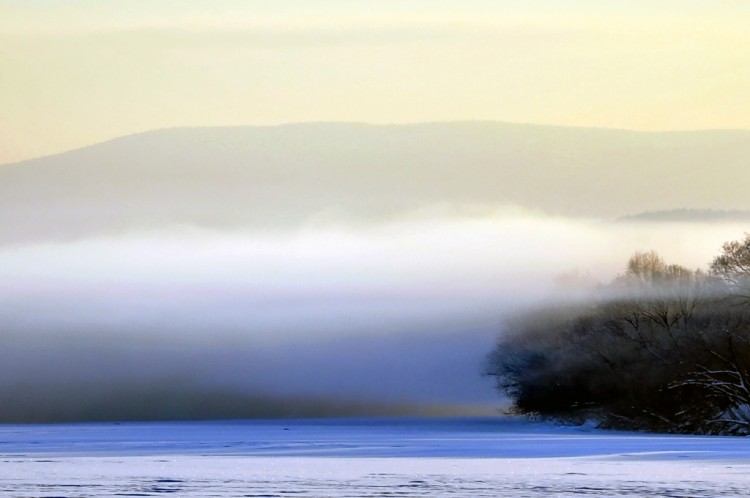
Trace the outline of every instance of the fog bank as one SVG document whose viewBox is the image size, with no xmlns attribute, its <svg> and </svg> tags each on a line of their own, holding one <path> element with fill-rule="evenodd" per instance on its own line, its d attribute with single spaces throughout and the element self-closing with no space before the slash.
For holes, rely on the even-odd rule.
<svg viewBox="0 0 750 498">
<path fill-rule="evenodd" d="M 361 226 L 327 221 L 284 232 L 214 231 L 182 226 L 60 243 L 17 245 L 0 249 L 0 329 L 4 346 L 0 352 L 0 396 L 3 405 L 25 407 L 15 417 L 42 420 L 101 418 L 161 418 L 254 416 L 370 413 L 421 413 L 440 408 L 492 410 L 502 404 L 480 373 L 482 359 L 492 347 L 506 315 L 544 300 L 565 299 L 621 272 L 629 256 L 637 250 L 656 249 L 667 261 L 691 267 L 705 267 L 725 241 L 739 238 L 747 228 L 739 224 L 605 223 L 583 219 L 539 216 L 515 210 L 497 210 L 479 215 L 449 215 L 435 211 L 413 213 L 394 222 Z"/>
</svg>

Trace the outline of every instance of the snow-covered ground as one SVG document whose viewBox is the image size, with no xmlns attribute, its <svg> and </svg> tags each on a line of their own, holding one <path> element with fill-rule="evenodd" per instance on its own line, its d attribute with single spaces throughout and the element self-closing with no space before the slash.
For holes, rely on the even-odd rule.
<svg viewBox="0 0 750 498">
<path fill-rule="evenodd" d="M 273 421 L 0 426 L 0 496 L 25 497 L 157 496 L 168 493 L 178 496 L 234 496 L 257 497 L 312 496 L 322 497 L 367 496 L 642 496 L 689 497 L 748 496 L 750 491 L 750 438 L 667 436 L 609 432 L 485 418 L 481 419 L 454 419 Z"/>
</svg>

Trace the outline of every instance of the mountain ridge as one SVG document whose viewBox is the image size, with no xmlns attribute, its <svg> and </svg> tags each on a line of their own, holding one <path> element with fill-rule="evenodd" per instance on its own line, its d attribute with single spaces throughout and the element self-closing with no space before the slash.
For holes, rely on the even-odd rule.
<svg viewBox="0 0 750 498">
<path fill-rule="evenodd" d="M 750 207 L 744 188 L 750 183 L 750 130 L 726 130 L 651 132 L 478 121 L 377 125 L 361 123 L 302 123 L 267 126 L 167 128 L 120 137 L 62 153 L 0 166 L 0 243 L 72 238 L 177 223 L 213 227 L 295 227 L 319 213 L 338 212 L 366 222 L 392 218 L 408 211 L 437 204 L 475 204 L 499 206 L 520 206 L 556 215 L 613 219 L 629 213 L 683 208 L 743 210 Z"/>
<path fill-rule="evenodd" d="M 717 128 L 678 130 L 637 130 L 625 128 L 563 125 L 532 123 L 491 120 L 471 120 L 441 121 L 433 121 L 398 123 L 389 123 L 385 124 L 353 121 L 315 121 L 289 122 L 267 125 L 218 125 L 196 126 L 175 126 L 150 129 L 113 137 L 88 144 L 67 149 L 52 153 L 4 163 L 0 163 L 0 168 L 58 156 L 132 138 L 165 132 L 187 130 L 199 131 L 204 130 L 231 130 L 254 129 L 287 128 L 315 126 L 335 126 L 387 128 L 452 125 L 485 125 L 565 130 L 575 130 L 608 133 L 609 132 L 638 135 L 678 135 L 701 134 L 750 134 L 750 129 L 738 128 Z"/>
</svg>

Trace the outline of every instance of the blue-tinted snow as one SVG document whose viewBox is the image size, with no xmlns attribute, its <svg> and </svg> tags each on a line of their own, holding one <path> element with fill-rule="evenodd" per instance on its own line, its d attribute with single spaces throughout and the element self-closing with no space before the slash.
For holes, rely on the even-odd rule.
<svg viewBox="0 0 750 498">
<path fill-rule="evenodd" d="M 117 423 L 42 425 L 0 425 L 0 455 L 139 456 L 178 454 L 185 455 L 372 457 L 426 457 L 515 458 L 620 456 L 624 458 L 653 459 L 729 459 L 750 460 L 750 438 L 732 437 L 708 437 L 611 432 L 582 427 L 567 427 L 550 424 L 537 424 L 504 417 L 489 418 L 407 419 L 317 419 L 199 422 Z"/>
</svg>

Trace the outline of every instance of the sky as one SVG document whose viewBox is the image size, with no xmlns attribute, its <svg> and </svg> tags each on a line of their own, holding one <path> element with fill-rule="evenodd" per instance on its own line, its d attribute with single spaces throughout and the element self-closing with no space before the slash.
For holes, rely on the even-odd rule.
<svg viewBox="0 0 750 498">
<path fill-rule="evenodd" d="M 51 154 L 119 136 L 159 128 L 185 126 L 258 125 L 315 121 L 347 121 L 382 123 L 469 120 L 487 120 L 643 130 L 750 128 L 750 39 L 747 35 L 750 2 L 739 0 L 569 0 L 466 0 L 460 1 L 266 0 L 107 0 L 0 0 L 0 164 Z"/>
<path fill-rule="evenodd" d="M 116 393 L 115 411 L 141 384 L 256 395 L 488 408 L 494 413 L 498 400 L 480 367 L 509 315 L 543 303 L 571 299 L 618 274 L 633 251 L 655 249 L 669 262 L 704 268 L 726 240 L 734 240 L 747 228 L 739 223 L 662 225 L 604 222 L 599 219 L 663 206 L 674 208 L 743 208 L 742 182 L 700 181 L 708 167 L 745 174 L 745 133 L 668 136 L 595 132 L 599 139 L 574 139 L 562 131 L 520 126 L 497 138 L 473 124 L 450 135 L 421 135 L 405 126 L 360 142 L 353 139 L 359 127 L 301 126 L 265 130 L 253 140 L 247 130 L 182 130 L 143 135 L 60 157 L 12 167 L 8 164 L 154 129 L 341 121 L 379 124 L 479 120 L 641 130 L 750 129 L 750 2 L 737 0 L 462 0 L 151 0 L 0 0 L 0 169 L 0 190 L 6 203 L 0 253 L 0 399 L 18 406 L 20 392 L 31 407 L 52 390 L 51 414 L 59 409 L 57 401 L 96 383 L 104 404 Z M 270 220 L 300 207 L 309 219 L 278 227 L 200 223 L 244 210 Z M 590 202 L 589 219 L 565 217 L 522 204 L 539 190 L 555 207 Z M 360 223 L 346 220 L 351 199 L 393 215 Z M 74 236 L 65 237 L 22 238 L 46 223 Z M 474 205 L 466 192 L 485 192 L 494 205 Z M 671 191 L 687 192 L 699 188 L 686 204 L 670 200 Z M 608 189 L 636 192 L 622 207 Z M 581 180 L 569 189 L 552 168 Z M 184 133 L 204 150 L 164 136 Z M 390 201 L 400 196 L 415 201 L 403 212 Z M 518 183 L 499 164 L 518 167 Z M 84 230 L 99 218 L 131 223 L 106 223 Z M 716 188 L 717 204 L 700 204 Z M 610 174 L 625 170 L 633 175 L 609 181 Z M 191 216 L 170 219 L 170 209 Z M 686 169 L 685 182 L 671 180 Z M 127 187 L 130 198 L 114 195 Z"/>
</svg>

